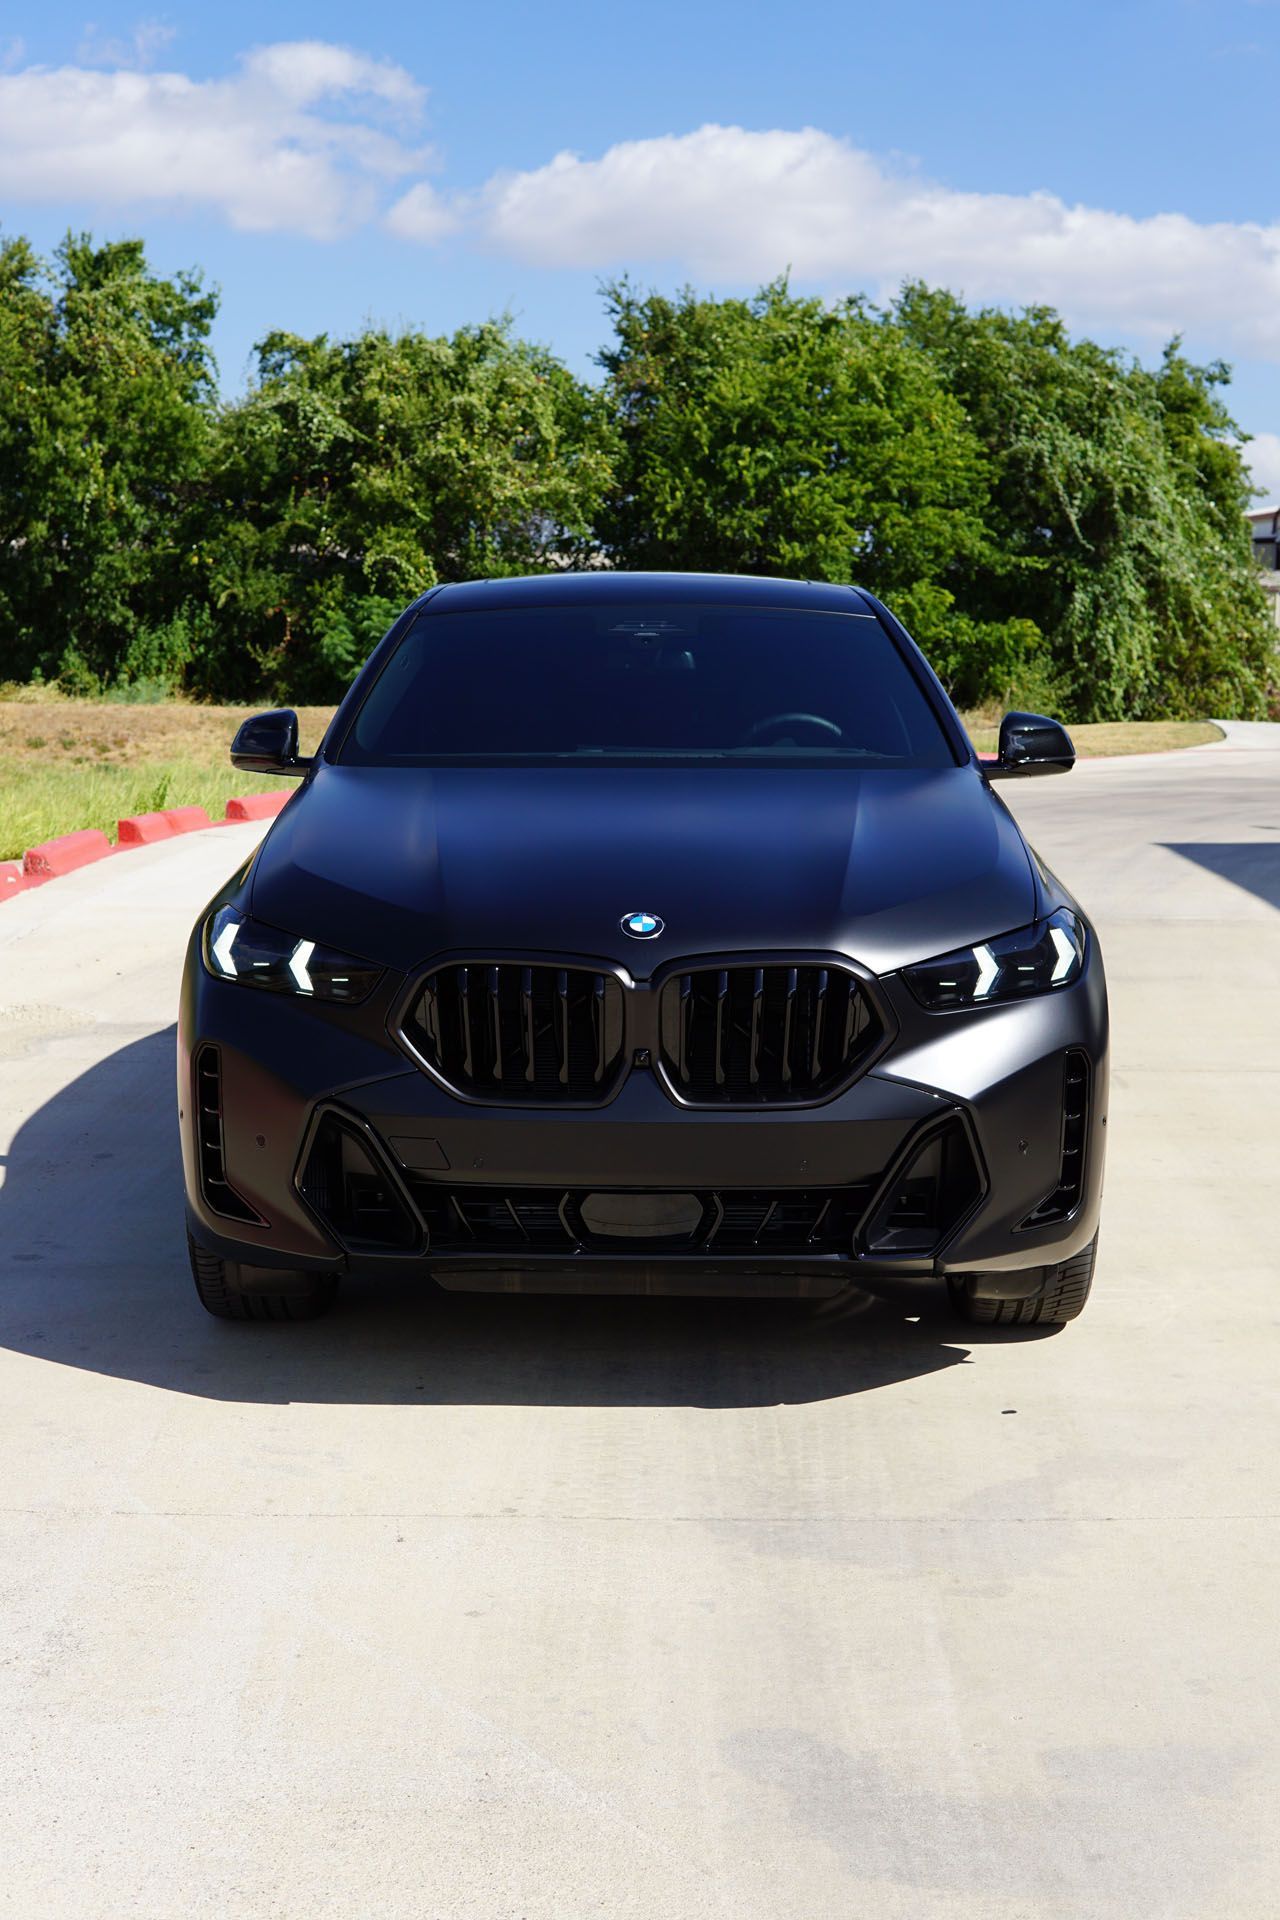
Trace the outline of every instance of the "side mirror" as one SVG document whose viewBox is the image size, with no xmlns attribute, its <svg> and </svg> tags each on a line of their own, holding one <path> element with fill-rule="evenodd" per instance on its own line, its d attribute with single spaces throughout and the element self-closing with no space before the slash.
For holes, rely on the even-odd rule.
<svg viewBox="0 0 1280 1920">
<path fill-rule="evenodd" d="M 1039 715 L 1015 711 L 1005 714 L 1000 725 L 998 759 L 985 764 L 984 770 L 988 779 L 1036 776 L 1070 771 L 1075 763 L 1075 751 L 1067 731 L 1055 720 Z"/>
<path fill-rule="evenodd" d="M 292 709 L 270 711 L 253 716 L 242 723 L 232 742 L 230 756 L 234 766 L 244 771 L 268 774 L 298 774 L 306 771 L 312 761 L 298 756 L 299 725 L 297 715 Z"/>
</svg>

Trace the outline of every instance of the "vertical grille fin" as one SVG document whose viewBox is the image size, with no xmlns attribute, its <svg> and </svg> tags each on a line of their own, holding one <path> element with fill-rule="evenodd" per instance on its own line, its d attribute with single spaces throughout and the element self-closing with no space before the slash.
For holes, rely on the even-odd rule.
<svg viewBox="0 0 1280 1920">
<path fill-rule="evenodd" d="M 598 974 L 593 980 L 592 1015 L 593 1031 L 595 1039 L 595 1058 L 594 1079 L 597 1086 L 603 1082 L 607 1063 L 606 1012 L 606 977 Z"/>
<path fill-rule="evenodd" d="M 557 1025 L 560 1053 L 559 1079 L 562 1086 L 568 1086 L 570 1069 L 570 1020 L 568 974 L 566 970 L 560 970 L 557 975 Z"/>
<path fill-rule="evenodd" d="M 470 969 L 464 966 L 459 969 L 459 1006 L 463 1043 L 463 1072 L 469 1080 L 474 1075 L 472 1017 L 470 982 Z"/>
<path fill-rule="evenodd" d="M 764 973 L 762 969 L 756 969 L 752 975 L 751 1005 L 750 1044 L 748 1073 L 750 1084 L 754 1087 L 760 1079 L 760 1064 L 761 1032 L 763 1013 Z"/>
<path fill-rule="evenodd" d="M 500 991 L 500 969 L 492 966 L 489 970 L 489 1003 L 493 1058 L 492 1077 L 500 1085 L 503 1077 L 502 1022 Z"/>
<path fill-rule="evenodd" d="M 717 1088 L 723 1088 L 726 1081 L 726 1013 L 729 989 L 729 973 L 721 969 L 716 978 L 714 1046 L 714 1077 Z"/>
<path fill-rule="evenodd" d="M 683 975 L 679 977 L 679 1010 L 678 1014 L 676 1072 L 682 1083 L 687 1083 L 689 1078 L 689 1052 L 692 982 L 691 976 Z"/>
<path fill-rule="evenodd" d="M 812 1015 L 809 1075 L 811 1082 L 817 1080 L 820 1068 L 824 1018 L 826 1011 L 829 977 L 827 968 L 819 968 L 816 973 Z"/>
<path fill-rule="evenodd" d="M 798 975 L 797 969 L 789 968 L 786 974 L 785 1000 L 781 1049 L 781 1080 L 785 1089 L 791 1085 L 791 1050 L 796 1008 L 796 998 Z"/>
<path fill-rule="evenodd" d="M 527 1084 L 531 1084 L 535 1076 L 535 1039 L 532 968 L 524 967 L 520 971 L 521 1024 L 525 1056 L 524 1077 Z"/>
</svg>

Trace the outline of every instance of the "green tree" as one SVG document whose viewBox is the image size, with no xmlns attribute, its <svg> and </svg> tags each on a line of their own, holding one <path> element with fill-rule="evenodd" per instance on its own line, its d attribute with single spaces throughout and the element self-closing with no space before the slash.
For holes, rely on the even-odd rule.
<svg viewBox="0 0 1280 1920">
<path fill-rule="evenodd" d="M 998 568 L 984 522 L 990 458 L 927 354 L 898 327 L 859 299 L 828 307 L 777 282 L 749 300 L 636 294 L 625 282 L 606 290 L 616 340 L 599 357 L 622 444 L 617 481 L 600 518 L 601 537 L 614 564 L 854 580 L 891 601 L 959 697 L 974 700 L 1008 685 L 1035 655 L 1039 633 L 1016 607 L 997 619 L 974 618 L 957 597 L 978 568 Z"/>
<path fill-rule="evenodd" d="M 47 266 L 21 238 L 0 245 L 0 678 L 63 675 L 84 688 L 131 669 L 131 652 L 154 668 L 161 654 L 183 654 L 186 630 L 181 614 L 186 569 L 178 531 L 204 465 L 215 373 L 206 342 L 217 302 L 195 273 L 165 279 L 149 271 L 141 241 L 94 246 L 87 236 L 69 236 Z M 180 668 L 181 659 L 163 660 L 164 672 Z"/>
<path fill-rule="evenodd" d="M 218 696 L 328 698 L 340 692 L 396 611 L 432 581 L 536 571 L 578 563 L 789 574 L 866 584 L 899 611 L 959 700 L 1057 704 L 1076 719 L 1264 713 L 1277 704 L 1276 650 L 1242 515 L 1250 496 L 1223 365 L 1196 366 L 1173 341 L 1157 368 L 1071 335 L 1053 310 L 970 311 L 950 293 L 909 285 L 888 313 L 855 299 L 830 307 L 774 283 L 751 300 L 639 294 L 624 282 L 607 290 L 613 333 L 596 390 L 501 323 L 464 328 L 447 339 L 370 330 L 347 342 L 269 335 L 249 394 L 221 406 L 207 340 L 218 303 L 196 274 L 155 275 L 137 239 L 104 245 L 71 235 L 48 264 L 22 238 L 0 243 L 0 678 L 55 677 L 87 692 L 110 682 L 177 684 Z"/>
<path fill-rule="evenodd" d="M 1079 720 L 1265 712 L 1274 671 L 1273 637 L 1251 558 L 1243 510 L 1249 496 L 1234 424 L 1219 396 L 1227 370 L 1189 364 L 1175 341 L 1154 374 L 1120 351 L 1072 339 L 1052 309 L 968 312 L 953 295 L 915 285 L 904 290 L 893 317 L 931 359 L 986 451 L 991 477 L 988 554 L 971 567 L 959 599 L 977 618 L 991 622 L 1027 614 L 1045 637 L 1044 679 L 1066 710 Z"/>
<path fill-rule="evenodd" d="M 217 640 L 196 667 L 196 684 L 211 691 L 324 699 L 339 694 L 385 627 L 406 602 L 436 581 L 521 573 L 569 564 L 590 549 L 593 516 L 611 469 L 610 436 L 601 406 L 548 352 L 513 338 L 507 324 L 486 324 L 443 338 L 369 331 L 346 343 L 273 334 L 260 346 L 258 380 L 248 396 L 220 417 L 209 472 L 203 539 L 194 546 L 216 622 Z"/>
</svg>

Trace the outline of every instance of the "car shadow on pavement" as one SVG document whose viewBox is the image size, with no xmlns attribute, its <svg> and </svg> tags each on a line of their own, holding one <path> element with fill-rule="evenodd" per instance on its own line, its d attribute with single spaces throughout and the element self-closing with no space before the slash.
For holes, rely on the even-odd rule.
<svg viewBox="0 0 1280 1920">
<path fill-rule="evenodd" d="M 397 1280 L 346 1285 L 331 1317 L 311 1324 L 223 1323 L 207 1317 L 196 1301 L 187 1266 L 174 1092 L 174 1029 L 124 1045 L 71 1083 L 24 1123 L 16 1135 L 0 1188 L 0 1345 L 63 1365 L 228 1402 L 402 1404 L 689 1405 L 720 1408 L 807 1402 L 883 1388 L 974 1360 L 974 1348 L 1009 1336 L 954 1321 L 946 1304 L 893 1306 L 853 1293 L 822 1303 L 461 1295 Z M 1046 1337 L 1056 1329 L 1025 1329 L 1021 1337 Z"/>
<path fill-rule="evenodd" d="M 1161 843 L 1164 847 L 1259 898 L 1274 908 L 1280 909 L 1280 843 L 1252 842 L 1218 843 L 1194 842 L 1190 843 Z"/>
</svg>

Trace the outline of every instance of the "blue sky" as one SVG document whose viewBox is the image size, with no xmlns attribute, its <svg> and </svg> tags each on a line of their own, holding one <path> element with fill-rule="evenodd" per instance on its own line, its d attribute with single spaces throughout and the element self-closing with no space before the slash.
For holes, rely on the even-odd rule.
<svg viewBox="0 0 1280 1920">
<path fill-rule="evenodd" d="M 625 269 L 642 283 L 741 291 L 790 267 L 794 285 L 831 296 L 857 288 L 881 296 L 912 273 L 989 302 L 1053 301 L 1078 328 L 1152 356 L 1175 329 L 1196 355 L 1235 364 L 1234 410 L 1257 440 L 1255 470 L 1272 495 L 1280 493 L 1280 189 L 1274 139 L 1280 0 L 1155 0 L 1065 7 L 861 4 L 651 4 L 632 10 L 547 0 L 540 6 L 249 5 L 133 7 L 13 4 L 0 3 L 0 223 L 48 248 L 69 224 L 107 235 L 142 233 L 161 268 L 198 263 L 223 289 L 216 347 L 228 391 L 246 379 L 253 340 L 270 326 L 341 334 L 371 320 L 443 330 L 503 309 L 582 370 L 605 334 L 597 283 Z"/>
</svg>

